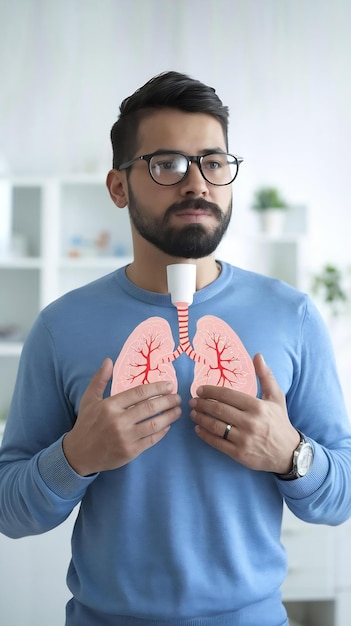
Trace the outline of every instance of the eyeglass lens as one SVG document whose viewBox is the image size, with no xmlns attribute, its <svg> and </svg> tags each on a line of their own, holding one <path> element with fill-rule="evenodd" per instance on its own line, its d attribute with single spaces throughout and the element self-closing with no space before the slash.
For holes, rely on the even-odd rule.
<svg viewBox="0 0 351 626">
<path fill-rule="evenodd" d="M 173 185 L 179 182 L 186 176 L 189 166 L 188 158 L 184 155 L 172 153 L 166 154 L 156 154 L 150 159 L 149 166 L 151 175 L 154 180 L 160 184 L 165 185 Z M 217 185 L 225 185 L 231 183 L 236 175 L 238 166 L 236 159 L 232 155 L 220 153 L 213 153 L 201 157 L 200 162 L 200 169 L 205 179 L 212 184 Z"/>
</svg>

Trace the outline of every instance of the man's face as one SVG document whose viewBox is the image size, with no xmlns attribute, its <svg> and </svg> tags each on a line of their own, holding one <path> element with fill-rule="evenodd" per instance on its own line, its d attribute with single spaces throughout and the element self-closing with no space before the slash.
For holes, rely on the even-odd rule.
<svg viewBox="0 0 351 626">
<path fill-rule="evenodd" d="M 151 179 L 146 162 L 140 161 L 133 165 L 129 173 L 128 186 L 128 205 L 132 226 L 140 236 L 170 256 L 196 259 L 212 254 L 220 242 L 229 224 L 231 215 L 231 185 L 221 187 L 212 185 L 204 179 L 196 163 L 192 163 L 186 178 L 176 185 L 168 187 L 161 186 Z M 152 153 L 158 150 L 179 151 L 187 155 L 199 155 L 220 150 L 226 151 L 225 141 L 220 123 L 210 115 L 199 113 L 187 113 L 171 109 L 165 109 L 152 114 L 141 122 L 138 135 L 139 145 L 136 156 Z"/>
</svg>

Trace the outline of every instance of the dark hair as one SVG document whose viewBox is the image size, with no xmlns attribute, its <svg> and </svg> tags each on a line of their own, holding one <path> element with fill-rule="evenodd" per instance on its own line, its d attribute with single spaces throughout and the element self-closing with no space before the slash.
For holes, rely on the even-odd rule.
<svg viewBox="0 0 351 626">
<path fill-rule="evenodd" d="M 227 148 L 228 150 L 228 120 L 229 114 L 228 107 L 224 105 L 217 95 L 214 89 L 186 75 L 173 71 L 168 71 L 154 77 L 130 96 L 124 99 L 120 106 L 120 114 L 118 119 L 114 124 L 111 130 L 111 139 L 113 151 L 113 168 L 117 168 L 123 163 L 133 158 L 137 149 L 137 135 L 140 121 L 155 110 L 168 107 L 188 112 L 194 112 L 208 113 L 217 119 L 222 127 Z"/>
</svg>

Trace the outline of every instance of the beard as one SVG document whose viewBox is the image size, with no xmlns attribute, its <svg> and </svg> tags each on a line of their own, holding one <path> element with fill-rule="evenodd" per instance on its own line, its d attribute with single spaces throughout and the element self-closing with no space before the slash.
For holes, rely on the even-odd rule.
<svg viewBox="0 0 351 626">
<path fill-rule="evenodd" d="M 210 255 L 215 251 L 223 237 L 229 225 L 232 212 L 232 205 L 230 204 L 225 214 L 217 204 L 208 202 L 202 198 L 189 199 L 170 205 L 163 217 L 150 219 L 144 212 L 137 201 L 129 184 L 128 186 L 129 201 L 128 206 L 131 221 L 137 231 L 143 238 L 168 255 L 181 258 L 194 259 L 202 258 Z M 175 228 L 170 225 L 172 215 L 187 208 L 205 210 L 211 213 L 217 220 L 217 226 L 210 230 L 206 229 L 202 224 L 193 223 L 180 228 Z"/>
</svg>

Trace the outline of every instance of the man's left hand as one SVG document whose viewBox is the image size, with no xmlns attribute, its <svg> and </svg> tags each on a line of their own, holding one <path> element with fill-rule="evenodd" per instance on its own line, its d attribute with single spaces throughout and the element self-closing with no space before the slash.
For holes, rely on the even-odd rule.
<svg viewBox="0 0 351 626">
<path fill-rule="evenodd" d="M 299 443 L 301 437 L 289 420 L 284 393 L 283 393 L 261 354 L 256 354 L 253 360 L 256 374 L 260 381 L 262 392 L 262 400 L 231 388 L 206 385 L 198 389 L 198 397 L 190 400 L 191 418 L 196 424 L 195 431 L 203 441 L 226 454 L 236 461 L 251 469 L 284 474 L 291 470 L 293 454 Z"/>
</svg>

